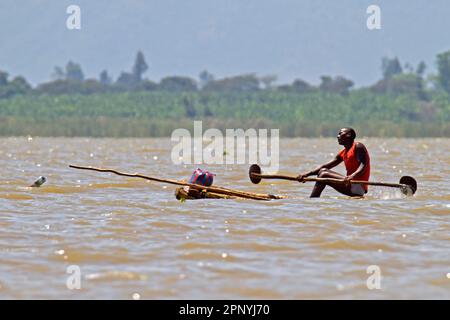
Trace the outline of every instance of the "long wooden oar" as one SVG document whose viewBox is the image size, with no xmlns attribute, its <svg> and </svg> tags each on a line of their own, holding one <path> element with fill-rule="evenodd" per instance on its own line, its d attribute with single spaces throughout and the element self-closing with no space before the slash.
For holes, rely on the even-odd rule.
<svg viewBox="0 0 450 320">
<path fill-rule="evenodd" d="M 398 183 L 393 183 L 375 182 L 356 180 L 350 180 L 351 184 L 369 185 L 376 186 L 381 186 L 398 188 L 406 195 L 414 194 L 417 189 L 417 184 L 416 180 L 412 177 L 408 176 L 403 176 Z M 298 181 L 297 176 L 275 175 L 269 175 L 261 174 L 261 168 L 257 164 L 253 164 L 249 170 L 249 176 L 252 183 L 257 184 L 263 179 L 278 179 L 294 181 Z M 335 183 L 343 184 L 347 183 L 343 180 L 331 178 L 304 178 L 303 181 L 308 181 L 328 183 Z"/>
<path fill-rule="evenodd" d="M 70 168 L 95 171 L 100 172 L 106 172 L 111 173 L 122 176 L 140 178 L 153 181 L 171 184 L 175 185 L 186 186 L 197 189 L 201 191 L 217 193 L 244 198 L 252 199 L 257 200 L 266 200 L 279 199 L 286 198 L 283 196 L 245 192 L 226 188 L 214 187 L 208 187 L 195 184 L 192 184 L 181 181 L 168 179 L 164 179 L 146 176 L 146 175 L 125 173 L 110 169 L 97 168 L 93 167 L 89 167 L 73 165 L 69 165 Z"/>
</svg>

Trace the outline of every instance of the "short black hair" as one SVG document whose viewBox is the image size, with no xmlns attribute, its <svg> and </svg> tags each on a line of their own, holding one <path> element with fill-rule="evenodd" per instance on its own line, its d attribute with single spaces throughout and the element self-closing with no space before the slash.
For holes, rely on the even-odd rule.
<svg viewBox="0 0 450 320">
<path fill-rule="evenodd" d="M 346 127 L 343 129 L 346 129 L 350 134 L 352 139 L 354 140 L 356 137 L 356 133 L 354 129 L 350 127 Z"/>
</svg>

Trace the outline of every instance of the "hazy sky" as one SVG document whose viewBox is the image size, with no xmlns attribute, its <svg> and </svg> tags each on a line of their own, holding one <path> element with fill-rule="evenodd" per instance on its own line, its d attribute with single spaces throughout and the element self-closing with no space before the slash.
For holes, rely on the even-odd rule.
<svg viewBox="0 0 450 320">
<path fill-rule="evenodd" d="M 431 72 L 435 69 L 435 55 L 450 48 L 450 0 L 444 0 L 268 0 L 94 0 L 0 0 L 0 70 L 7 70 L 12 76 L 23 75 L 33 83 L 49 80 L 54 66 L 65 65 L 69 59 L 81 64 L 87 77 L 96 77 L 105 68 L 116 78 L 122 70 L 130 70 L 137 50 L 144 52 L 149 68 L 145 76 L 156 81 L 166 75 L 186 75 L 197 78 L 200 71 L 206 69 L 218 77 L 254 72 L 259 75 L 276 74 L 282 84 L 298 77 L 317 84 L 321 75 L 342 75 L 353 79 L 357 86 L 371 84 L 380 77 L 381 56 L 398 56 L 403 63 L 409 62 L 415 66 L 423 59 Z M 73 3 L 81 7 L 81 30 L 70 31 L 66 27 L 66 8 Z M 371 3 L 381 6 L 381 30 L 369 31 L 366 26 L 367 8 Z"/>
</svg>

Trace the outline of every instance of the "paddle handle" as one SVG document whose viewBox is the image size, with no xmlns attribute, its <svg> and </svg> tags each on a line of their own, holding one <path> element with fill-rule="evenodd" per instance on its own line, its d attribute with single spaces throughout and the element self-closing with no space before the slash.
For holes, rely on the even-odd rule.
<svg viewBox="0 0 450 320">
<path fill-rule="evenodd" d="M 394 187 L 401 188 L 408 186 L 404 184 L 391 183 L 375 182 L 356 180 L 350 180 L 350 183 L 353 184 L 367 185 L 378 186 Z M 294 181 L 298 181 L 296 177 L 292 176 L 280 175 L 269 175 L 252 173 L 252 176 L 257 177 L 263 179 L 278 179 Z M 303 181 L 310 182 L 308 181 L 315 182 L 332 183 L 345 184 L 345 181 L 340 179 L 328 178 L 304 178 Z"/>
<path fill-rule="evenodd" d="M 395 187 L 400 188 L 408 186 L 404 184 L 392 183 L 376 182 L 357 180 L 350 180 L 350 183 L 353 184 L 367 185 L 376 186 Z M 339 179 L 327 178 L 306 178 L 303 180 L 308 181 L 325 182 L 323 183 L 331 182 L 336 183 L 345 184 L 345 181 Z"/>
<path fill-rule="evenodd" d="M 298 178 L 293 176 L 279 175 L 272 175 L 260 174 L 252 173 L 251 175 L 258 178 L 265 179 L 277 179 L 295 181 L 299 181 L 296 179 Z"/>
</svg>

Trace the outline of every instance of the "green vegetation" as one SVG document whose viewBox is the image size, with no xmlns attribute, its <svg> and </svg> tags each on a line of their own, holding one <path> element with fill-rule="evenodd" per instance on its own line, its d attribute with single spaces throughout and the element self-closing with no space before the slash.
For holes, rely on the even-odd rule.
<svg viewBox="0 0 450 320">
<path fill-rule="evenodd" d="M 398 59 L 384 58 L 382 62 L 382 79 L 370 87 L 353 89 L 353 81 L 340 77 L 322 76 L 320 86 L 314 86 L 300 79 L 295 80 L 292 84 L 274 86 L 275 76 L 258 77 L 252 73 L 217 80 L 206 70 L 199 75 L 199 82 L 187 77 L 175 76 L 165 77 L 158 83 L 142 78 L 148 67 L 142 52 L 138 53 L 131 72 L 123 72 L 114 83 L 106 70 L 100 74 L 99 79 L 85 79 L 80 65 L 70 61 L 65 68 L 55 67 L 53 81 L 32 88 L 22 76 L 9 80 L 8 73 L 0 71 L 0 135 L 77 136 L 101 136 L 122 137 L 169 136 L 175 128 L 192 128 L 194 120 L 204 120 L 204 128 L 213 127 L 221 129 L 232 128 L 279 128 L 281 136 L 334 136 L 341 126 L 352 126 L 365 136 L 396 136 L 400 137 L 439 136 L 450 137 L 450 51 L 437 55 L 438 74 L 424 78 L 425 64 L 421 62 L 415 70 L 407 64 L 403 69 Z"/>
</svg>

